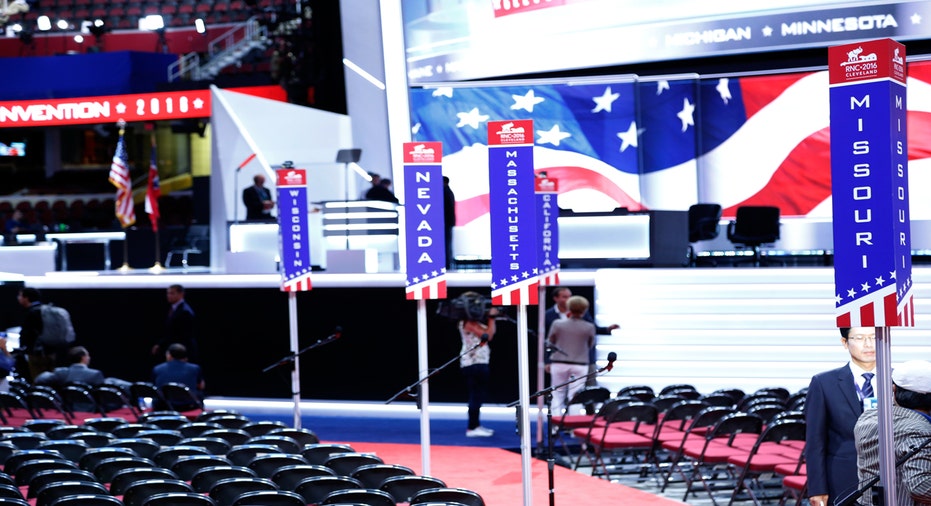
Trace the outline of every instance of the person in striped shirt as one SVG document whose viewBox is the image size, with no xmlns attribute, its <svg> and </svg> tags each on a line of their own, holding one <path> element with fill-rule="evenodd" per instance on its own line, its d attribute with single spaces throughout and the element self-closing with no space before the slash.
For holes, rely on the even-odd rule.
<svg viewBox="0 0 931 506">
<path fill-rule="evenodd" d="M 931 389 L 931 362 L 920 360 L 912 360 L 894 367 L 892 372 L 893 394 L 892 418 L 894 455 L 897 465 L 895 471 L 896 506 L 909 506 L 919 504 L 931 504 L 931 444 Z M 879 475 L 879 446 L 878 409 L 868 409 L 859 418 L 854 429 L 857 450 L 860 487 L 864 487 Z M 874 499 L 869 490 L 859 499 L 859 505 L 870 506 L 874 505 Z"/>
</svg>

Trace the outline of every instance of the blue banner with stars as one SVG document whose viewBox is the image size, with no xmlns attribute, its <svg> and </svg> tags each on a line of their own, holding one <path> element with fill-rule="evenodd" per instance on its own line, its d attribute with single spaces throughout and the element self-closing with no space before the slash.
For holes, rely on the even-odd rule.
<svg viewBox="0 0 931 506">
<path fill-rule="evenodd" d="M 308 202 L 306 169 L 280 169 L 276 171 L 277 177 L 277 195 L 279 236 L 281 255 L 282 291 L 306 291 L 311 289 L 311 265 L 309 235 Z"/>
<path fill-rule="evenodd" d="M 406 298 L 411 300 L 426 299 L 446 299 L 446 264 L 444 202 L 444 193 L 442 177 L 442 144 L 438 142 L 404 142 L 404 162 L 406 262 Z"/>
<path fill-rule="evenodd" d="M 539 231 L 536 224 L 535 176 L 533 158 L 534 133 L 532 120 L 488 121 L 489 193 L 490 206 L 491 240 L 492 300 L 494 305 L 538 305 L 539 270 L 538 257 Z"/>
<path fill-rule="evenodd" d="M 914 306 L 911 279 L 911 254 L 908 197 L 906 97 L 904 46 L 888 39 L 829 48 L 831 162 L 833 213 L 836 318 L 838 327 L 869 327 L 914 326 Z"/>
</svg>

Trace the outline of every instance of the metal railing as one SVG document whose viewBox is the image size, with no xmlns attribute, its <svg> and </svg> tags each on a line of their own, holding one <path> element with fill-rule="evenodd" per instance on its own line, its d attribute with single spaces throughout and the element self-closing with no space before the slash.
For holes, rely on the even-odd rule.
<svg viewBox="0 0 931 506">
<path fill-rule="evenodd" d="M 267 28 L 260 24 L 257 17 L 253 17 L 240 24 L 234 26 L 209 43 L 206 54 L 208 59 L 205 63 L 201 63 L 201 56 L 197 53 L 189 53 L 184 55 L 168 67 L 168 81 L 172 82 L 185 77 L 191 80 L 209 79 L 215 76 L 224 68 L 237 62 L 251 49 L 263 45 L 267 42 Z"/>
</svg>

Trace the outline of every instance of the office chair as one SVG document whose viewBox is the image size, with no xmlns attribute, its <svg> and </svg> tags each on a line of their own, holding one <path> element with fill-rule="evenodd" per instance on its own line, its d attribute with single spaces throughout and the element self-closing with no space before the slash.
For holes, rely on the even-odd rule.
<svg viewBox="0 0 931 506">
<path fill-rule="evenodd" d="M 700 241 L 710 240 L 719 236 L 719 224 L 722 214 L 722 207 L 718 204 L 706 203 L 704 204 L 700 203 L 690 206 L 688 211 L 689 239 L 689 266 L 693 266 L 697 265 L 697 260 L 693 244 Z M 708 263 L 712 265 L 717 265 L 713 259 L 709 259 Z"/>
<path fill-rule="evenodd" d="M 771 262 L 761 256 L 761 245 L 776 242 L 780 237 L 780 211 L 778 207 L 766 206 L 742 206 L 737 209 L 736 220 L 729 222 L 727 230 L 727 236 L 730 241 L 737 246 L 752 248 L 753 255 L 745 259 L 741 259 L 734 262 L 735 265 L 742 262 L 753 262 L 754 266 L 769 265 Z"/>
<path fill-rule="evenodd" d="M 175 238 L 172 242 L 168 253 L 166 257 L 165 266 L 170 267 L 173 256 L 177 254 L 182 256 L 182 268 L 188 268 L 188 259 L 190 254 L 200 254 L 204 253 L 203 247 L 207 245 L 209 240 L 209 227 L 206 225 L 201 225 L 191 224 L 182 237 Z"/>
</svg>

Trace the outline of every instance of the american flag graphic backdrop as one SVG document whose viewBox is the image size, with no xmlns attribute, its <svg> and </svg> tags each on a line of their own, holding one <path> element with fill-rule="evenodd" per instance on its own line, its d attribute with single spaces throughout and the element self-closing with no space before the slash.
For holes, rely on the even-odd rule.
<svg viewBox="0 0 931 506">
<path fill-rule="evenodd" d="M 413 139 L 444 142 L 444 174 L 449 176 L 457 198 L 457 243 L 478 244 L 489 250 L 487 151 L 484 127 L 489 120 L 533 118 L 536 128 L 534 155 L 536 168 L 560 179 L 559 206 L 581 212 L 625 207 L 632 211 L 646 209 L 686 209 L 695 202 L 719 202 L 724 208 L 724 217 L 733 217 L 739 205 L 777 205 L 783 217 L 831 217 L 828 85 L 827 71 L 818 71 L 730 78 L 641 79 L 624 76 L 576 85 L 555 83 L 424 88 L 412 89 L 411 99 Z M 931 185 L 931 62 L 913 62 L 908 65 L 908 95 L 910 210 L 912 220 L 931 219 L 931 199 L 921 197 Z"/>
</svg>

